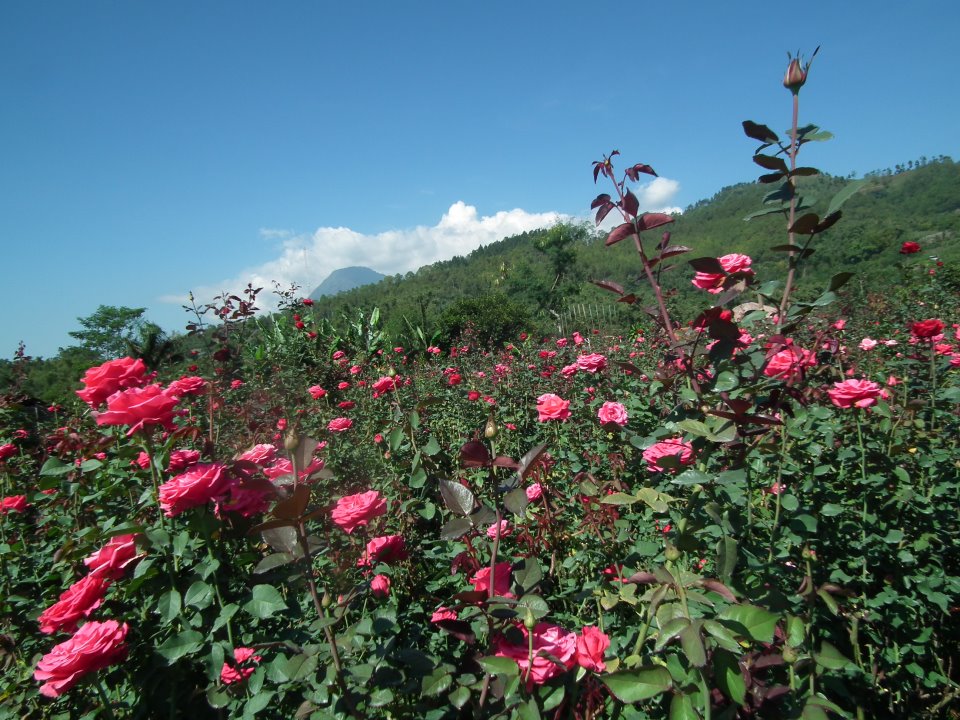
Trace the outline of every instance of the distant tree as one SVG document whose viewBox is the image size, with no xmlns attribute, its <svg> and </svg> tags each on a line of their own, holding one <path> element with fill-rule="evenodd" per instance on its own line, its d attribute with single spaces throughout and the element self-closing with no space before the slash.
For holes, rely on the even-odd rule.
<svg viewBox="0 0 960 720">
<path fill-rule="evenodd" d="M 161 327 L 151 322 L 145 322 L 139 329 L 137 337 L 126 341 L 127 349 L 127 354 L 134 358 L 141 358 L 145 365 L 152 370 L 157 370 L 165 365 L 183 360 L 183 354 L 179 351 L 178 342 L 163 331 Z"/>
<path fill-rule="evenodd" d="M 103 359 L 110 359 L 127 355 L 129 348 L 127 343 L 137 339 L 146 321 L 143 317 L 146 309 L 102 305 L 91 315 L 77 320 L 84 329 L 70 332 L 69 335 L 79 341 L 81 347 L 90 351 Z"/>
</svg>

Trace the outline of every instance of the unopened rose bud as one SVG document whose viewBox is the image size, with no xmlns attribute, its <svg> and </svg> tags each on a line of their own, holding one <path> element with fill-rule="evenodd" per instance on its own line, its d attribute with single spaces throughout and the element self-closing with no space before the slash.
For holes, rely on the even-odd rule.
<svg viewBox="0 0 960 720">
<path fill-rule="evenodd" d="M 681 555 L 681 551 L 676 547 L 672 545 L 668 545 L 666 549 L 665 554 L 666 560 L 671 562 L 675 562 L 680 559 Z"/>
<path fill-rule="evenodd" d="M 484 437 L 488 439 L 492 439 L 497 435 L 498 429 L 492 417 L 487 420 L 484 431 Z"/>
<path fill-rule="evenodd" d="M 294 452 L 298 447 L 300 443 L 300 438 L 295 430 L 291 430 L 284 436 L 284 448 L 289 452 Z"/>
<path fill-rule="evenodd" d="M 524 625 L 527 630 L 533 630 L 536 626 L 536 619 L 533 614 L 530 608 L 528 607 L 525 612 L 524 621 Z"/>
<path fill-rule="evenodd" d="M 799 91 L 806 81 L 807 74 L 801 65 L 799 58 L 792 58 L 784 77 L 783 86 L 790 90 L 795 94 Z"/>
</svg>

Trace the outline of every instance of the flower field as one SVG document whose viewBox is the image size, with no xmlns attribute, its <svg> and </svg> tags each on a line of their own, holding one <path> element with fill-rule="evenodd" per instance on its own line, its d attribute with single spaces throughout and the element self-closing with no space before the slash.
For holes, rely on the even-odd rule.
<svg viewBox="0 0 960 720">
<path fill-rule="evenodd" d="M 809 302 L 796 299 L 797 270 L 810 244 L 840 218 L 838 208 L 810 220 L 792 194 L 805 127 L 782 140 L 765 126 L 744 122 L 746 135 L 761 143 L 757 163 L 783 181 L 790 275 L 776 288 L 754 288 L 751 258 L 737 253 L 675 265 L 703 295 L 702 314 L 675 320 L 657 279 L 663 263 L 691 250 L 645 233 L 670 223 L 670 216 L 640 212 L 627 184 L 653 168 L 634 164 L 618 179 L 613 154 L 594 164 L 594 176 L 615 188 L 594 200 L 598 225 L 609 212 L 623 216 L 606 243 L 634 242 L 651 319 L 621 337 L 584 326 L 563 338 L 520 334 L 501 347 L 478 347 L 466 333 L 455 346 L 398 347 L 366 331 L 332 334 L 313 320 L 311 303 L 292 298 L 270 323 L 243 312 L 198 340 L 194 356 L 169 376 L 129 357 L 109 360 L 78 377 L 75 403 L 38 412 L 7 398 L 0 415 L 0 718 L 625 718 L 953 718 L 960 708 L 960 316 L 958 298 L 924 270 L 903 291 L 910 300 L 880 313 L 843 302 L 844 274 Z M 796 60 L 783 81 L 795 101 L 810 69 Z M 616 285 L 599 282 L 626 303 L 638 299 Z"/>
</svg>

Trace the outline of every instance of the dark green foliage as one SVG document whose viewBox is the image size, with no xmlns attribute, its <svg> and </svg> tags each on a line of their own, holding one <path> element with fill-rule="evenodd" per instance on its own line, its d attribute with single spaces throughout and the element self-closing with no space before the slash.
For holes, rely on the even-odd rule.
<svg viewBox="0 0 960 720">
<path fill-rule="evenodd" d="M 514 302 L 504 293 L 490 293 L 479 297 L 462 299 L 447 308 L 439 318 L 438 325 L 440 336 L 445 345 L 455 344 L 462 338 L 483 347 L 496 347 L 515 339 L 523 331 L 529 327 L 529 314 L 523 306 Z"/>
</svg>

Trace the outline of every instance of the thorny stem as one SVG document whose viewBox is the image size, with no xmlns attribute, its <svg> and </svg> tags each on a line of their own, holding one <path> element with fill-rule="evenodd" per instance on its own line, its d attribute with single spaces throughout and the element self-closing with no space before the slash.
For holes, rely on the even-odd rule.
<svg viewBox="0 0 960 720">
<path fill-rule="evenodd" d="M 799 93 L 793 93 L 793 111 L 791 133 L 791 142 L 789 151 L 790 167 L 791 174 L 788 181 L 792 190 L 790 200 L 790 205 L 788 217 L 788 244 L 794 246 L 794 234 L 790 229 L 794 226 L 796 211 L 796 193 L 795 180 L 792 173 L 796 168 L 796 159 L 798 151 L 797 142 L 799 97 Z M 783 295 L 781 301 L 776 324 L 777 330 L 783 325 L 790 296 L 794 282 L 797 257 L 792 249 L 789 253 L 789 266 Z"/>
</svg>

